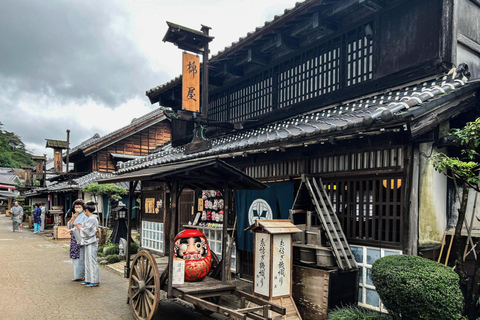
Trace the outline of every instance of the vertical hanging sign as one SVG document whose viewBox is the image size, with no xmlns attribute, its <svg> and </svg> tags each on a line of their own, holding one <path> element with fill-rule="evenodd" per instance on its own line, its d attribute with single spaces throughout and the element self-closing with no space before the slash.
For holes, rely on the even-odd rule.
<svg viewBox="0 0 480 320">
<path fill-rule="evenodd" d="M 183 81 L 182 86 L 182 109 L 187 111 L 198 112 L 200 111 L 200 72 L 199 57 L 195 55 L 183 52 L 183 70 L 182 77 Z"/>
</svg>

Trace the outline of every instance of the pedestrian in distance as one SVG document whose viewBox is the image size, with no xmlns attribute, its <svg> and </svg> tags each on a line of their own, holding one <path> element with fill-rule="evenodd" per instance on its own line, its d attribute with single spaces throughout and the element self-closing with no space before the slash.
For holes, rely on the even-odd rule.
<svg viewBox="0 0 480 320">
<path fill-rule="evenodd" d="M 41 216 L 41 211 L 40 206 L 37 202 L 35 205 L 36 209 L 33 211 L 34 225 L 34 233 L 36 234 L 40 232 Z"/>
<path fill-rule="evenodd" d="M 10 214 L 12 215 L 12 219 L 13 227 L 12 232 L 19 230 L 21 231 L 19 232 L 23 232 L 22 219 L 23 221 L 23 210 L 22 206 L 19 205 L 18 201 L 14 201 L 14 205 L 10 210 Z"/>
<path fill-rule="evenodd" d="M 95 213 L 95 201 L 87 201 L 85 208 L 85 213 L 87 217 L 83 224 L 75 224 L 75 227 L 80 230 L 81 238 L 82 238 L 81 242 L 85 247 L 85 281 L 82 283 L 88 287 L 99 287 L 99 278 L 97 257 L 98 241 L 96 234 L 98 227 L 98 217 Z"/>
<path fill-rule="evenodd" d="M 85 208 L 85 202 L 81 199 L 76 199 L 73 204 L 73 212 L 71 219 L 67 223 L 67 230 L 62 233 L 65 235 L 70 233 L 71 237 L 70 246 L 70 257 L 73 261 L 73 273 L 74 273 L 72 281 L 85 281 L 85 247 L 81 243 L 82 238 L 81 238 L 79 230 L 75 226 L 76 224 L 81 225 L 87 218 L 84 212 Z"/>
<path fill-rule="evenodd" d="M 40 203 L 41 214 L 41 218 L 40 231 L 43 232 L 45 227 L 46 210 L 43 203 Z"/>
</svg>

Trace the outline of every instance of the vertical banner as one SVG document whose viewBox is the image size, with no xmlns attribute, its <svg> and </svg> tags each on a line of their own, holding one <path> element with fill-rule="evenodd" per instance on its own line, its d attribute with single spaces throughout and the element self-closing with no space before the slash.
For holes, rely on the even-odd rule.
<svg viewBox="0 0 480 320">
<path fill-rule="evenodd" d="M 267 184 L 268 188 L 264 190 L 235 190 L 235 211 L 238 217 L 237 222 L 236 243 L 238 249 L 246 251 L 253 252 L 253 233 L 242 231 L 251 225 L 258 219 L 263 219 L 267 220 L 274 219 L 289 219 L 289 210 L 292 207 L 294 199 L 294 185 L 293 181 L 284 181 L 286 182 L 273 183 Z"/>
<path fill-rule="evenodd" d="M 183 52 L 183 62 L 182 85 L 182 109 L 187 111 L 198 112 L 200 111 L 200 70 L 199 57 L 195 55 Z"/>
</svg>

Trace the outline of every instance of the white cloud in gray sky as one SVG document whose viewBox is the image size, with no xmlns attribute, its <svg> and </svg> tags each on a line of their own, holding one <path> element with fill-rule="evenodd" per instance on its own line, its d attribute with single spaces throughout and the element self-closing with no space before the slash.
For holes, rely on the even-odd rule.
<svg viewBox="0 0 480 320">
<path fill-rule="evenodd" d="M 103 135 L 128 124 L 131 120 L 152 110 L 158 106 L 151 106 L 145 95 L 145 91 L 168 81 L 181 73 L 181 57 L 179 49 L 172 45 L 161 41 L 167 29 L 166 20 L 197 29 L 203 24 L 212 27 L 211 34 L 215 38 L 209 47 L 214 54 L 254 29 L 296 3 L 291 0 L 187 0 L 183 1 L 169 0 L 62 1 L 58 0 L 39 1 L 15 0 L 0 0 L 0 121 L 8 131 L 13 131 L 20 136 L 30 150 L 39 155 L 46 153 L 50 156 L 51 150 L 44 149 L 45 139 L 66 139 L 66 129 L 70 129 L 72 147 L 97 133 Z"/>
</svg>

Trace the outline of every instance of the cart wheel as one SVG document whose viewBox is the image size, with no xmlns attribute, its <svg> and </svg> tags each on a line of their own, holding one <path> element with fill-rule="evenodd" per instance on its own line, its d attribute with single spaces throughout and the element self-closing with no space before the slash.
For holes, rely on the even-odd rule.
<svg viewBox="0 0 480 320">
<path fill-rule="evenodd" d="M 152 319 L 157 310 L 160 296 L 160 278 L 157 264 L 153 256 L 147 251 L 143 250 L 137 253 L 132 263 L 129 280 L 129 296 L 130 306 L 135 319 L 140 320 L 148 320 Z"/>
</svg>

